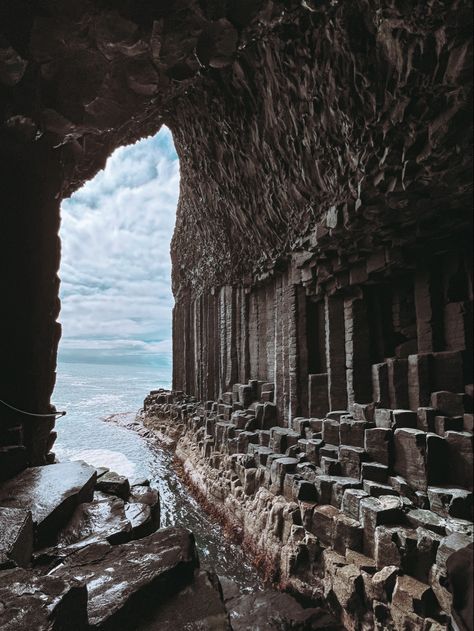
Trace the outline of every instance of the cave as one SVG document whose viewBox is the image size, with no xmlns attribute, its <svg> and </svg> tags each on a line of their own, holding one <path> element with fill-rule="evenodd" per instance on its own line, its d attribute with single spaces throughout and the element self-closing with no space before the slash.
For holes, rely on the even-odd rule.
<svg viewBox="0 0 474 631">
<path fill-rule="evenodd" d="M 158 132 L 164 124 L 171 130 L 181 166 L 180 194 L 171 252 L 173 297 L 173 390 L 152 392 L 144 401 L 144 418 L 149 431 L 167 435 L 197 496 L 241 534 L 242 543 L 279 587 L 326 612 L 301 617 L 298 628 L 395 629 L 472 629 L 472 601 L 467 590 L 472 572 L 472 369 L 472 7 L 470 2 L 275 0 L 75 0 L 0 0 L 0 145 L 1 369 L 0 400 L 15 408 L 49 416 L 33 418 L 4 405 L 0 409 L 0 513 L 25 507 L 16 501 L 11 482 L 22 476 L 29 483 L 38 470 L 54 471 L 55 409 L 52 404 L 58 344 L 61 336 L 58 268 L 61 252 L 59 229 L 61 202 L 102 169 L 113 150 Z M 39 629 L 72 629 L 71 610 L 77 629 L 141 629 L 133 616 L 158 588 L 164 605 L 195 580 L 196 552 L 187 534 L 159 528 L 150 540 L 155 578 L 109 617 L 87 611 L 87 577 L 79 560 L 57 576 L 30 570 L 32 561 L 0 544 L 0 594 L 16 609 L 11 581 L 34 586 L 36 580 L 55 603 L 53 615 L 29 603 Z M 146 554 L 146 538 L 109 547 L 107 554 L 119 567 Z M 51 529 L 30 519 L 21 522 L 36 549 L 50 544 Z M 163 549 L 181 549 L 183 558 L 166 574 L 156 569 Z M 83 470 L 85 492 L 74 495 L 66 512 L 91 499 L 91 481 Z M 24 621 L 0 610 L 0 621 L 8 630 L 27 628 Z M 244 629 L 222 615 L 215 629 Z M 223 591 L 207 579 L 205 590 Z"/>
</svg>

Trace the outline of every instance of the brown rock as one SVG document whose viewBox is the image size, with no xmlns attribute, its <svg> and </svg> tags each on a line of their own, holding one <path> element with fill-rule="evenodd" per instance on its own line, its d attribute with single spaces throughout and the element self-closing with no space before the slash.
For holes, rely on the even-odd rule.
<svg viewBox="0 0 474 631">
<path fill-rule="evenodd" d="M 431 587 L 409 576 L 398 576 L 396 582 L 392 601 L 392 605 L 408 613 L 413 612 L 422 617 L 427 617 L 436 614 L 437 608 L 437 603 Z"/>
<path fill-rule="evenodd" d="M 420 430 L 407 428 L 396 430 L 394 436 L 395 461 L 394 468 L 397 473 L 406 479 L 411 486 L 418 490 L 426 491 L 428 484 L 426 465 L 426 434 Z"/>
</svg>

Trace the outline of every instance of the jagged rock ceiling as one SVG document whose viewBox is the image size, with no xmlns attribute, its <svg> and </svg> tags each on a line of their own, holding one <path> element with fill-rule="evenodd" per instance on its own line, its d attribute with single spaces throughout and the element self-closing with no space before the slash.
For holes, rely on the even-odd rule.
<svg viewBox="0 0 474 631">
<path fill-rule="evenodd" d="M 61 195 L 68 195 L 100 168 L 114 147 L 154 132 L 165 122 L 172 128 L 182 167 L 181 197 L 173 248 L 175 292 L 184 286 L 200 287 L 252 278 L 278 268 L 290 253 L 337 251 L 350 257 L 352 251 L 369 251 L 382 243 L 398 246 L 423 237 L 424 233 L 446 221 L 458 230 L 464 226 L 469 197 L 470 137 L 465 133 L 471 111 L 468 77 L 471 69 L 470 2 L 462 0 L 453 3 L 359 0 L 351 3 L 304 0 L 300 2 L 182 0 L 175 2 L 40 1 L 0 3 L 4 33 L 1 43 L 2 143 L 9 151 L 28 152 L 33 143 L 51 146 L 62 171 Z"/>
</svg>

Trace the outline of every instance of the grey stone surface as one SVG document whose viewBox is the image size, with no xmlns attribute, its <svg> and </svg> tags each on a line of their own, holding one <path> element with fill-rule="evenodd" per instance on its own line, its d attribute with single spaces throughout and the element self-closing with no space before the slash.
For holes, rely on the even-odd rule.
<svg viewBox="0 0 474 631">
<path fill-rule="evenodd" d="M 94 468 L 82 462 L 63 462 L 65 463 L 30 468 L 0 486 L 0 506 L 5 506 L 25 509 L 31 512 L 36 531 L 36 541 L 41 545 L 55 540 L 58 530 L 68 521 L 78 504 L 92 500 L 94 486 L 96 479 L 96 473 Z"/>
</svg>

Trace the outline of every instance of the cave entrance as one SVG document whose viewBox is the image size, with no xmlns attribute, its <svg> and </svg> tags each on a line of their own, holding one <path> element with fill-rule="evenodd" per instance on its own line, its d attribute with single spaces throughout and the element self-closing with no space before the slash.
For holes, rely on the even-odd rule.
<svg viewBox="0 0 474 631">
<path fill-rule="evenodd" d="M 159 133 L 115 150 L 108 159 L 104 169 L 62 203 L 60 235 L 62 243 L 60 279 L 62 337 L 59 345 L 57 377 L 53 400 L 60 409 L 67 409 L 68 413 L 56 426 L 58 435 L 55 450 L 60 459 L 79 457 L 97 465 L 94 459 L 110 461 L 111 454 L 103 454 L 112 447 L 116 460 L 121 450 L 110 430 L 96 421 L 117 413 L 135 413 L 141 406 L 144 394 L 157 387 L 171 387 L 171 362 L 172 308 L 170 243 L 174 227 L 179 189 L 179 164 L 171 133 L 165 126 Z"/>
</svg>

